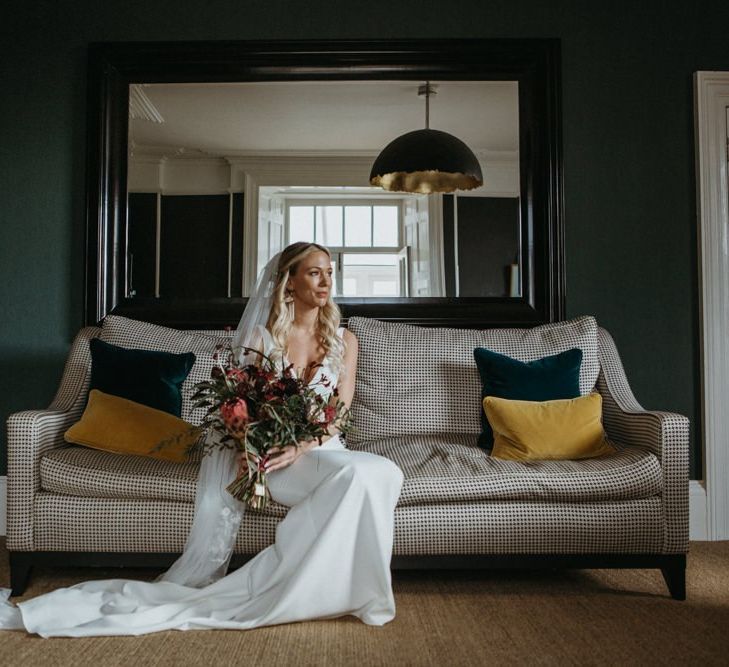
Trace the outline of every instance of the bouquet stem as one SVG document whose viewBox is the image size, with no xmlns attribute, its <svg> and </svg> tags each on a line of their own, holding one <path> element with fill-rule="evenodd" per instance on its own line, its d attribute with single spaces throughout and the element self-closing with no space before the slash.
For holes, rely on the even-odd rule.
<svg viewBox="0 0 729 667">
<path fill-rule="evenodd" d="M 261 457 L 248 452 L 246 457 L 248 464 L 243 466 L 235 480 L 225 488 L 232 496 L 256 510 L 264 510 L 270 498 L 270 493 L 263 464 L 268 457 Z"/>
</svg>

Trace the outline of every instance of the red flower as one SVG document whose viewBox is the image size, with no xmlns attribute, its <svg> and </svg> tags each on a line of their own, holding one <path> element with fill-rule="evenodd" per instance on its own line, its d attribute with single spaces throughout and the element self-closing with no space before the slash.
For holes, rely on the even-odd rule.
<svg viewBox="0 0 729 667">
<path fill-rule="evenodd" d="M 234 432 L 244 427 L 249 420 L 248 408 L 246 402 L 241 399 L 234 399 L 223 404 L 220 409 L 222 418 L 227 427 Z"/>
<path fill-rule="evenodd" d="M 327 423 L 331 423 L 335 419 L 336 415 L 336 408 L 330 405 L 325 407 L 323 411 L 325 419 Z"/>
</svg>

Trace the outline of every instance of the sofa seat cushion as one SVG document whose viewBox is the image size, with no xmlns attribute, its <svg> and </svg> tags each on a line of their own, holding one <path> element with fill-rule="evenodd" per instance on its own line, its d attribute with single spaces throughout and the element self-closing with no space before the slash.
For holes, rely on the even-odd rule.
<svg viewBox="0 0 729 667">
<path fill-rule="evenodd" d="M 592 459 L 519 462 L 495 459 L 476 446 L 477 435 L 444 434 L 392 438 L 350 445 L 351 449 L 370 452 L 392 459 L 403 470 L 405 478 L 398 506 L 468 501 L 507 500 L 577 502 L 626 500 L 653 497 L 661 492 L 662 482 L 660 465 L 654 454 L 640 448 L 616 446 L 617 451 L 613 454 Z"/>
<path fill-rule="evenodd" d="M 476 436 L 444 434 L 395 438 L 350 446 L 355 451 L 366 451 L 391 458 L 406 474 L 398 506 L 486 500 L 599 501 L 639 499 L 658 495 L 661 490 L 661 473 L 659 463 L 653 454 L 638 448 L 620 448 L 614 455 L 579 461 L 552 461 L 518 462 L 493 459 L 475 446 Z M 41 460 L 40 471 L 42 490 L 54 493 L 82 497 L 193 502 L 199 467 L 198 462 L 176 463 L 129 455 L 121 455 L 74 446 L 50 450 Z M 264 514 L 284 517 L 288 508 L 271 500 Z"/>
<path fill-rule="evenodd" d="M 63 495 L 102 498 L 194 502 L 199 462 L 177 463 L 131 455 L 122 455 L 75 446 L 50 450 L 41 460 L 40 468 L 41 486 L 43 490 Z M 272 500 L 264 513 L 274 516 L 285 516 L 288 509 Z"/>
</svg>

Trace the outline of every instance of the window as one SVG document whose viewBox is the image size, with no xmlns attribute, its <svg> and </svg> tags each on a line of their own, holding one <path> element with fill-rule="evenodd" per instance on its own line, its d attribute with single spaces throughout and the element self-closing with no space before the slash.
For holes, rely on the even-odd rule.
<svg viewBox="0 0 729 667">
<path fill-rule="evenodd" d="M 332 254 L 332 265 L 335 271 L 334 292 L 335 296 L 356 297 L 394 297 L 407 295 L 399 259 L 402 245 L 402 203 L 378 200 L 349 200 L 345 202 L 329 200 L 288 200 L 286 208 L 286 244 L 302 241 L 315 242 L 327 247 Z"/>
<path fill-rule="evenodd" d="M 401 296 L 400 288 L 398 255 L 381 253 L 342 253 L 342 296 Z"/>
</svg>

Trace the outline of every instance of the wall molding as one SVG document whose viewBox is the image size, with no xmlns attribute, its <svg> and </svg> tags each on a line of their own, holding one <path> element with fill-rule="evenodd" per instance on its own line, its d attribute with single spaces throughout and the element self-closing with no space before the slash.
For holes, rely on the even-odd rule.
<svg viewBox="0 0 729 667">
<path fill-rule="evenodd" d="M 689 539 L 692 541 L 704 541 L 708 540 L 707 516 L 707 496 L 705 487 L 703 482 L 699 480 L 690 480 L 689 485 Z"/>
<path fill-rule="evenodd" d="M 246 172 L 283 174 L 287 182 L 275 185 L 305 185 L 312 171 L 318 174 L 317 185 L 331 185 L 369 186 L 369 173 L 377 152 L 367 151 L 221 151 L 217 154 L 182 147 L 142 145 L 134 144 L 129 155 L 128 192 L 160 192 L 164 194 L 214 194 L 243 190 Z M 519 197 L 520 189 L 519 161 L 518 153 L 513 151 L 478 151 L 478 157 L 484 176 L 484 185 L 469 191 L 460 192 L 458 196 L 489 197 Z M 340 169 L 356 170 L 356 180 L 346 183 L 337 178 Z"/>
<path fill-rule="evenodd" d="M 729 188 L 727 184 L 727 108 L 729 104 L 729 72 L 696 72 L 694 76 L 695 92 L 694 98 L 696 153 L 698 238 L 701 322 L 702 424 L 702 438 L 704 445 L 704 474 L 706 494 L 707 540 L 729 539 L 729 424 L 726 408 L 726 398 L 729 394 L 729 258 L 726 252 L 729 242 Z"/>
</svg>

